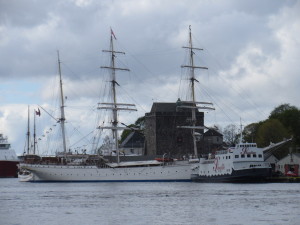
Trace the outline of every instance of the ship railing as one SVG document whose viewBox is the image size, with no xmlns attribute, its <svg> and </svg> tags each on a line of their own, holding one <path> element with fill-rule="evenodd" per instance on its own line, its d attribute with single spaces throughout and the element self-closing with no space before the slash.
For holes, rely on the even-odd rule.
<svg viewBox="0 0 300 225">
<path fill-rule="evenodd" d="M 228 152 L 228 150 L 220 150 L 215 152 L 217 153 L 215 154 L 227 154 Z"/>
<path fill-rule="evenodd" d="M 201 163 L 204 164 L 209 164 L 214 163 L 215 160 L 214 159 L 212 160 L 207 160 Z"/>
</svg>

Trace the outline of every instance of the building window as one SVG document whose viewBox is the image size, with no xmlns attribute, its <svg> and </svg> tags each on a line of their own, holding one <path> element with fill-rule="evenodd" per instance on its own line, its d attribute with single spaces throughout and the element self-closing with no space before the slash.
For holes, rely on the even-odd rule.
<svg viewBox="0 0 300 225">
<path fill-rule="evenodd" d="M 182 143 L 183 142 L 183 138 L 180 136 L 178 137 L 177 138 L 177 143 Z"/>
</svg>

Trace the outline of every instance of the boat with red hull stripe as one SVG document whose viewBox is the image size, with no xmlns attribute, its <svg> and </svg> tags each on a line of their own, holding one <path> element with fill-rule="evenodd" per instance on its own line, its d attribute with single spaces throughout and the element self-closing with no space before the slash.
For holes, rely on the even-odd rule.
<svg viewBox="0 0 300 225">
<path fill-rule="evenodd" d="M 10 148 L 10 143 L 8 143 L 7 138 L 8 137 L 4 137 L 3 134 L 0 134 L 0 178 L 8 178 L 17 177 L 17 174 L 19 161 L 16 154 L 14 150 Z"/>
</svg>

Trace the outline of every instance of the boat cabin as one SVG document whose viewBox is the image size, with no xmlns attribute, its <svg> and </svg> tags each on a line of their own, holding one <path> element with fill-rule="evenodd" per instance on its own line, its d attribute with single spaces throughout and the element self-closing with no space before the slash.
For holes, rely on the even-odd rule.
<svg viewBox="0 0 300 225">
<path fill-rule="evenodd" d="M 255 143 L 240 143 L 239 145 L 238 143 L 236 147 L 239 148 L 253 148 L 251 147 L 256 148 L 257 148 L 257 144 Z"/>
<path fill-rule="evenodd" d="M 2 144 L 1 142 L 0 147 L 0 149 L 9 149 L 10 148 L 10 144 Z"/>
<path fill-rule="evenodd" d="M 10 145 L 7 140 L 7 137 L 4 137 L 3 134 L 0 134 L 0 149 L 9 149 L 10 147 Z"/>
</svg>

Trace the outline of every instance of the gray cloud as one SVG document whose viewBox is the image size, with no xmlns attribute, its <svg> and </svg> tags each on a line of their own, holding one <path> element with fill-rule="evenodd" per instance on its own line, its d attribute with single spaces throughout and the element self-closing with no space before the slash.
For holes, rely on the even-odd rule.
<svg viewBox="0 0 300 225">
<path fill-rule="evenodd" d="M 57 74 L 57 50 L 60 50 L 65 88 L 70 104 L 77 105 L 85 103 L 96 102 L 105 83 L 100 82 L 105 73 L 99 67 L 108 63 L 106 55 L 100 51 L 108 48 L 110 31 L 111 26 L 117 37 L 116 47 L 121 51 L 126 51 L 126 57 L 118 56 L 118 65 L 130 68 L 131 72 L 117 75 L 122 86 L 120 92 L 121 98 L 133 98 L 140 106 L 141 115 L 150 108 L 153 101 L 174 101 L 183 95 L 184 87 L 184 80 L 180 81 L 181 73 L 180 65 L 184 64 L 185 54 L 181 47 L 188 43 L 188 26 L 192 25 L 194 45 L 205 50 L 196 54 L 196 64 L 209 67 L 209 71 L 200 71 L 196 73 L 201 85 L 197 91 L 199 99 L 205 98 L 216 103 L 216 112 L 206 116 L 208 123 L 230 123 L 238 121 L 241 116 L 246 123 L 255 122 L 265 118 L 274 107 L 282 103 L 290 103 L 299 107 L 297 90 L 299 85 L 299 66 L 300 48 L 298 38 L 300 34 L 299 1 L 282 1 L 276 0 L 258 1 L 240 1 L 236 0 L 219 2 L 211 1 L 170 1 L 139 1 L 135 0 L 115 1 L 108 0 L 100 1 L 86 0 L 50 1 L 38 1 L 34 0 L 20 1 L 14 0 L 8 1 L 0 0 L 0 78 L 9 82 L 32 81 L 34 86 L 40 86 L 40 93 L 35 97 L 26 93 L 19 99 L 19 93 L 15 95 L 16 102 L 23 101 L 22 108 L 35 100 L 40 104 L 48 102 L 53 93 L 50 79 Z M 8 105 L 4 104 L 0 111 L 2 124 L 14 141 L 23 140 L 24 131 L 14 135 L 12 123 L 13 116 L 6 116 L 15 110 L 26 114 L 26 110 L 20 110 L 21 105 Z M 16 119 L 24 118 L 26 124 L 26 115 L 15 114 Z M 87 116 L 81 116 L 79 122 L 85 123 Z"/>
</svg>

